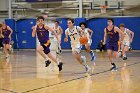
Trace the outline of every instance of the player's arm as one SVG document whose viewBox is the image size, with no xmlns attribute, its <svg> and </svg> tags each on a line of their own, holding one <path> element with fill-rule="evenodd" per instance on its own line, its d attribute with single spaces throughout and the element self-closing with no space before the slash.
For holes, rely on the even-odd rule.
<svg viewBox="0 0 140 93">
<path fill-rule="evenodd" d="M 123 40 L 124 36 L 122 31 L 117 27 L 113 28 L 115 29 L 115 31 L 119 33 L 120 41 L 121 43 Z"/>
<path fill-rule="evenodd" d="M 4 37 L 4 35 L 2 33 L 2 28 L 0 28 L 0 35 L 3 39 Z"/>
<path fill-rule="evenodd" d="M 94 32 L 90 29 L 88 29 L 88 31 L 90 34 L 90 39 L 92 37 L 93 33 Z"/>
<path fill-rule="evenodd" d="M 107 44 L 106 43 L 107 36 L 106 27 L 104 30 L 104 36 L 103 45 Z"/>
<path fill-rule="evenodd" d="M 134 32 L 130 30 L 128 30 L 131 35 L 130 42 L 132 42 L 134 37 Z"/>
<path fill-rule="evenodd" d="M 68 33 L 66 29 L 65 31 L 65 35 L 64 42 L 68 42 Z"/>
<path fill-rule="evenodd" d="M 85 31 L 80 28 L 81 27 L 77 26 L 77 29 L 80 34 L 80 36 L 86 36 L 86 35 Z"/>
<path fill-rule="evenodd" d="M 7 28 L 10 32 L 9 37 L 10 39 L 11 37 L 11 36 L 13 32 L 13 31 L 8 25 Z"/>
<path fill-rule="evenodd" d="M 2 38 L 2 25 L 0 23 L 0 35 Z"/>
<path fill-rule="evenodd" d="M 60 26 L 59 28 L 61 36 L 63 34 L 63 30 Z"/>
<path fill-rule="evenodd" d="M 50 31 L 54 34 L 57 39 L 57 40 L 60 44 L 61 42 L 58 37 L 56 33 L 53 28 L 50 27 L 46 25 L 45 27 L 44 25 L 45 29 L 46 29 Z"/>
<path fill-rule="evenodd" d="M 32 29 L 33 30 L 32 33 L 32 37 L 35 37 L 36 33 L 36 27 L 38 26 L 33 26 Z"/>
</svg>

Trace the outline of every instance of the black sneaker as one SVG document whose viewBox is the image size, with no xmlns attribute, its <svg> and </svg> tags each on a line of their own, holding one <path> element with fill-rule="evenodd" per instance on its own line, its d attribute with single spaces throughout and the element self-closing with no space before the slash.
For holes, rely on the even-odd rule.
<svg viewBox="0 0 140 93">
<path fill-rule="evenodd" d="M 61 53 L 59 54 L 62 54 L 62 50 L 58 51 Z"/>
<path fill-rule="evenodd" d="M 116 71 L 117 69 L 117 67 L 115 66 L 113 66 L 109 69 L 112 71 Z"/>
<path fill-rule="evenodd" d="M 50 60 L 46 60 L 48 61 L 45 61 L 46 66 L 44 67 L 48 67 L 50 65 L 51 61 Z"/>
<path fill-rule="evenodd" d="M 62 69 L 63 63 L 61 61 L 58 66 L 60 72 Z"/>
<path fill-rule="evenodd" d="M 56 54 L 62 54 L 62 50 L 58 50 L 57 52 L 56 50 Z"/>
<path fill-rule="evenodd" d="M 127 60 L 127 57 L 123 57 L 123 60 Z"/>
</svg>

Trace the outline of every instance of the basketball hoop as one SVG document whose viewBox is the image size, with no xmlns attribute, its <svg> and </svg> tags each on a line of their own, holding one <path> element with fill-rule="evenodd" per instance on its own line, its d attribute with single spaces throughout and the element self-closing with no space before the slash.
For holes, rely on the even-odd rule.
<svg viewBox="0 0 140 93">
<path fill-rule="evenodd" d="M 107 6 L 103 5 L 104 6 L 100 6 L 101 12 L 102 13 L 106 13 L 106 10 Z"/>
</svg>

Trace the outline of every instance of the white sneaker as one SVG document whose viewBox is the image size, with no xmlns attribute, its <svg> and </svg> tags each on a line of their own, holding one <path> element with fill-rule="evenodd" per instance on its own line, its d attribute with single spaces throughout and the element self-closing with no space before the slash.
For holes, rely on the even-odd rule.
<svg viewBox="0 0 140 93">
<path fill-rule="evenodd" d="M 6 59 L 9 58 L 9 54 L 7 54 L 6 57 Z"/>
<path fill-rule="evenodd" d="M 90 73 L 88 72 L 92 69 L 87 65 L 85 66 L 86 72 L 86 73 Z"/>
<path fill-rule="evenodd" d="M 85 65 L 86 63 L 86 57 L 85 56 L 81 56 L 81 60 Z"/>
</svg>

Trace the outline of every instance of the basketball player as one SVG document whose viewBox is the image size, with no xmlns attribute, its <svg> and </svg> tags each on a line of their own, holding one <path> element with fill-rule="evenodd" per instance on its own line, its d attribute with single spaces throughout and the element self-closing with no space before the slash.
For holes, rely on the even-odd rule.
<svg viewBox="0 0 140 93">
<path fill-rule="evenodd" d="M 82 22 L 82 24 L 81 22 L 79 26 L 81 27 L 81 28 L 85 33 L 88 39 L 88 41 L 86 45 L 85 43 L 85 47 L 88 53 L 90 53 L 91 57 L 91 62 L 93 62 L 95 58 L 94 55 L 93 51 L 90 49 L 90 48 L 92 41 L 91 36 L 92 38 L 93 31 L 91 29 L 87 28 L 86 27 L 86 23 Z"/>
<path fill-rule="evenodd" d="M 57 44 L 55 50 L 56 48 L 56 58 L 58 62 L 62 62 L 62 58 L 61 54 L 62 52 L 61 45 L 57 42 L 57 38 L 55 37 L 54 36 L 54 40 L 56 43 Z M 57 35 L 60 41 L 61 41 L 61 39 L 63 32 L 62 28 L 59 26 L 59 21 L 55 21 L 55 24 L 53 28 Z"/>
<path fill-rule="evenodd" d="M 89 72 L 91 68 L 87 65 L 86 61 L 86 57 L 85 56 L 81 56 L 81 45 L 79 41 L 80 37 L 80 34 L 84 32 L 83 30 L 82 32 L 82 29 L 80 27 L 74 26 L 74 19 L 68 19 L 68 27 L 65 31 L 65 37 L 64 41 L 67 42 L 68 42 L 68 37 L 69 35 L 71 44 L 72 52 L 72 53 L 75 59 L 82 65 L 86 68 L 86 72 Z"/>
<path fill-rule="evenodd" d="M 114 62 L 115 62 L 118 56 L 118 41 L 121 40 L 122 42 L 123 38 L 122 37 L 123 33 L 122 32 L 118 27 L 114 26 L 114 20 L 111 18 L 109 18 L 107 23 L 108 25 L 104 30 L 104 45 L 106 43 L 107 35 L 109 39 L 107 49 L 108 49 L 108 53 L 109 61 L 110 61 L 112 66 L 110 70 L 117 70 L 117 68 Z M 120 35 L 120 39 L 119 37 Z"/>
<path fill-rule="evenodd" d="M 120 24 L 120 28 L 124 35 L 124 38 L 122 44 L 122 48 L 121 46 L 122 50 L 123 60 L 127 60 L 126 52 L 129 50 L 129 47 L 133 40 L 134 34 L 135 33 L 130 30 L 124 27 L 126 26 L 124 24 Z"/>
<path fill-rule="evenodd" d="M 2 24 L 0 24 L 0 49 L 4 48 L 3 47 L 3 44 L 2 43 L 3 39 L 1 35 L 2 35 L 2 30 L 1 32 L 2 26 Z"/>
<path fill-rule="evenodd" d="M 59 21 L 55 21 L 55 26 L 53 28 L 57 35 L 60 41 L 61 41 L 61 37 L 63 33 L 63 31 L 61 27 L 59 25 Z M 58 54 L 62 52 L 61 47 L 61 46 L 58 42 L 57 44 L 57 49 L 56 53 Z M 57 39 L 58 38 L 54 37 L 54 41 L 57 41 Z"/>
<path fill-rule="evenodd" d="M 9 52 L 10 48 L 11 36 L 13 32 L 13 31 L 10 27 L 6 25 L 4 21 L 2 22 L 1 35 L 3 39 L 2 44 L 3 42 L 4 52 L 6 56 L 6 59 L 9 58 Z"/>
<path fill-rule="evenodd" d="M 44 17 L 40 16 L 37 18 L 37 25 L 32 27 L 33 31 L 32 33 L 32 37 L 35 37 L 36 33 L 38 38 L 38 39 L 40 43 L 40 45 L 37 49 L 38 53 L 45 59 L 46 59 L 45 64 L 46 62 L 46 67 L 48 67 L 50 65 L 51 61 L 47 59 L 46 55 L 53 61 L 57 64 L 58 64 L 59 71 L 63 70 L 62 69 L 62 67 L 63 63 L 57 63 L 57 61 L 53 54 L 50 52 L 50 45 L 51 43 L 49 37 L 49 31 L 51 31 L 56 37 L 58 41 L 59 44 L 60 42 L 60 41 L 57 35 L 53 29 L 47 25 L 44 24 Z"/>
</svg>

